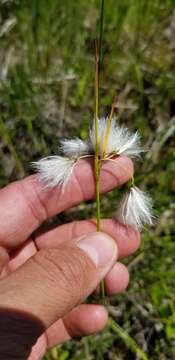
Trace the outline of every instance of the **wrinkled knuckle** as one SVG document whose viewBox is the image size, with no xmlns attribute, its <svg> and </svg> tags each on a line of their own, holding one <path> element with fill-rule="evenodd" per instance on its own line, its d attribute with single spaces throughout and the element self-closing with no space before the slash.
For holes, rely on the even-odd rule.
<svg viewBox="0 0 175 360">
<path fill-rule="evenodd" d="M 71 287 L 71 292 L 72 296 L 77 298 L 80 299 L 85 292 L 88 284 L 88 275 L 89 267 L 91 266 L 88 262 L 85 256 L 79 251 L 73 249 L 72 248 L 70 253 L 66 252 L 66 257 L 64 253 L 63 253 L 59 263 L 60 274 L 60 278 L 61 286 L 69 292 Z"/>
<path fill-rule="evenodd" d="M 37 252 L 33 259 L 40 269 L 40 271 L 44 272 L 45 274 L 45 278 L 49 280 L 53 283 L 58 277 L 58 272 L 60 272 L 60 268 L 59 264 L 60 258 L 60 251 L 57 249 L 42 249 L 38 252 Z"/>
<path fill-rule="evenodd" d="M 59 286 L 59 290 L 64 294 L 66 299 L 66 294 L 69 294 L 71 288 L 71 294 L 73 298 L 77 299 L 78 303 L 86 291 L 87 286 L 90 279 L 89 275 L 93 270 L 93 265 L 82 252 L 81 250 L 71 247 L 73 248 L 49 249 L 44 249 L 40 251 L 36 255 L 35 260 L 41 266 L 43 271 L 46 272 L 46 276 L 50 281 L 53 285 L 55 282 L 55 286 Z"/>
</svg>

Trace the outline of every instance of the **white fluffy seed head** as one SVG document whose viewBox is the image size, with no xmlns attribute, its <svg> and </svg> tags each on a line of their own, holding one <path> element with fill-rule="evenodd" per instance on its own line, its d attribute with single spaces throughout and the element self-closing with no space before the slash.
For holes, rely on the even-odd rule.
<svg viewBox="0 0 175 360">
<path fill-rule="evenodd" d="M 90 145 L 88 141 L 84 141 L 78 138 L 74 138 L 76 139 L 71 139 L 69 140 L 65 139 L 61 141 L 61 144 L 60 149 L 63 154 L 68 157 L 70 157 L 77 158 L 90 153 Z"/>
<path fill-rule="evenodd" d="M 134 158 L 134 157 L 138 157 L 143 150 L 140 147 L 140 137 L 138 133 L 133 134 L 126 128 L 118 125 L 114 117 L 111 122 L 111 127 L 110 127 L 108 139 L 106 149 L 106 154 L 107 156 L 112 154 L 121 155 L 125 155 Z M 102 156 L 103 152 L 103 149 L 104 139 L 106 132 L 107 119 L 105 118 L 101 118 L 98 122 L 99 132 L 98 130 L 99 136 L 99 141 L 100 153 Z M 95 134 L 95 126 L 93 125 L 89 135 L 93 151 L 95 152 L 95 145 L 96 141 Z"/>
<path fill-rule="evenodd" d="M 64 188 L 69 180 L 72 174 L 75 163 L 76 162 L 72 159 L 67 158 L 60 156 L 50 156 L 37 161 L 32 163 L 33 168 L 37 171 L 40 179 L 47 187 L 54 187 L 58 185 L 62 186 L 64 190 Z"/>
<path fill-rule="evenodd" d="M 152 200 L 149 195 L 142 191 L 138 188 L 138 187 L 134 186 L 130 189 L 130 192 L 125 195 L 124 195 L 123 199 L 122 199 L 117 212 L 117 217 L 120 222 L 126 225 L 129 225 L 135 228 L 140 230 L 143 228 L 144 224 L 152 225 L 153 223 L 153 207 Z"/>
</svg>

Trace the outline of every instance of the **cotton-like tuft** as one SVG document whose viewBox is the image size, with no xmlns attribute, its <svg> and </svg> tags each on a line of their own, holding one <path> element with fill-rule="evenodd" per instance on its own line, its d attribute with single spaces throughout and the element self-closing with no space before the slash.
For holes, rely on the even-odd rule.
<svg viewBox="0 0 175 360">
<path fill-rule="evenodd" d="M 149 195 L 142 191 L 137 187 L 133 186 L 128 194 L 124 195 L 123 199 L 122 199 L 117 212 L 117 219 L 123 224 L 132 226 L 133 228 L 141 230 L 143 228 L 144 224 L 152 225 L 153 223 L 153 218 L 152 209 L 153 207 L 152 200 Z"/>
<path fill-rule="evenodd" d="M 72 159 L 67 158 L 60 156 L 50 156 L 37 161 L 32 163 L 33 168 L 38 172 L 39 177 L 43 183 L 45 183 L 47 187 L 54 187 L 58 185 L 63 186 L 63 190 L 69 180 L 72 174 L 75 163 L 76 162 Z"/>
<path fill-rule="evenodd" d="M 84 155 L 86 155 L 90 153 L 90 146 L 88 141 L 84 141 L 78 138 L 73 139 L 68 140 L 66 139 L 61 141 L 61 144 L 60 149 L 65 156 L 69 157 L 78 158 Z"/>
<path fill-rule="evenodd" d="M 106 146 L 106 157 L 111 154 L 115 155 L 124 155 L 128 156 L 132 158 L 134 157 L 138 157 L 143 150 L 140 147 L 140 137 L 138 133 L 133 134 L 126 128 L 118 125 L 114 117 L 111 122 L 111 124 L 108 136 L 108 140 Z M 107 120 L 106 118 L 102 118 L 98 120 L 99 130 L 99 148 L 101 156 L 103 155 L 104 145 L 104 140 L 106 133 Z M 96 142 L 95 133 L 95 126 L 93 125 L 89 135 L 93 150 L 95 153 L 95 146 Z"/>
</svg>

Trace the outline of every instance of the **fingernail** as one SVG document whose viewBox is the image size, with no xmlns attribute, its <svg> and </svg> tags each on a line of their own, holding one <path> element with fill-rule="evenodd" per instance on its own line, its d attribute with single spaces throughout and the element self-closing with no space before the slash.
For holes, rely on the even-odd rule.
<svg viewBox="0 0 175 360">
<path fill-rule="evenodd" d="M 114 240 L 109 236 L 108 235 L 101 232 L 97 233 L 89 234 L 89 235 L 85 237 L 85 235 L 77 244 L 77 246 L 87 253 L 86 254 L 91 258 L 91 259 L 95 264 L 98 267 L 105 267 L 114 264 L 112 263 L 116 260 L 118 251 L 117 250 L 117 246 Z"/>
</svg>

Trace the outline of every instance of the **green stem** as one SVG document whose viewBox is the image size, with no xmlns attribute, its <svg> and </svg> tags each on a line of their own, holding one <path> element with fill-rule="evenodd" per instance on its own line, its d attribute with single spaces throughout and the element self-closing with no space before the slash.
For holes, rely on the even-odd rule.
<svg viewBox="0 0 175 360">
<path fill-rule="evenodd" d="M 101 164 L 101 160 L 99 160 L 99 146 L 98 149 L 96 147 L 95 160 L 95 174 L 96 192 L 96 211 L 97 231 L 100 231 L 101 211 L 100 192 L 100 176 Z M 102 299 L 102 300 L 105 305 L 105 284 L 103 279 L 100 284 L 100 292 Z M 96 137 L 96 142 L 98 139 L 98 137 Z M 98 136 L 98 132 L 97 130 L 97 134 Z"/>
<path fill-rule="evenodd" d="M 101 210 L 100 191 L 100 181 L 101 163 L 101 159 L 99 149 L 99 132 L 98 123 L 99 103 L 99 50 L 96 42 L 95 55 L 95 144 L 96 142 L 95 151 L 95 170 L 94 168 L 95 173 L 95 177 L 96 197 L 96 215 L 97 227 L 97 231 L 100 231 Z M 103 280 L 100 285 L 100 290 L 103 302 L 105 299 L 105 285 Z"/>
<path fill-rule="evenodd" d="M 101 214 L 100 193 L 100 187 L 99 180 L 100 176 L 99 165 L 99 161 L 97 157 L 95 155 L 95 163 L 96 179 L 96 215 L 97 227 L 97 231 L 100 231 L 100 226 Z"/>
<path fill-rule="evenodd" d="M 139 347 L 133 338 L 131 338 L 129 334 L 125 331 L 110 317 L 108 321 L 109 326 L 113 331 L 114 332 L 121 338 L 132 352 L 139 355 L 141 360 L 149 360 L 147 356 L 143 350 L 139 348 Z"/>
<path fill-rule="evenodd" d="M 99 103 L 99 58 L 97 44 L 96 42 L 95 55 L 95 141 L 96 145 L 95 148 L 95 170 L 96 190 L 96 211 L 97 227 L 97 231 L 101 230 L 100 229 L 100 186 L 99 182 L 100 178 L 100 169 L 99 150 L 99 134 L 98 123 Z"/>
<path fill-rule="evenodd" d="M 102 59 L 102 42 L 103 34 L 104 12 L 104 0 L 101 0 L 100 26 L 99 35 L 99 41 L 96 41 L 95 46 L 95 119 L 94 117 L 95 125 L 95 140 L 96 144 L 95 149 L 95 158 L 94 167 L 95 177 L 96 199 L 96 215 L 97 227 L 97 231 L 100 231 L 101 210 L 100 191 L 100 175 L 102 162 L 99 149 L 99 130 L 98 125 L 99 103 L 99 96 L 100 70 Z M 100 290 L 103 301 L 105 298 L 105 285 L 103 280 L 100 285 Z"/>
<path fill-rule="evenodd" d="M 102 43 L 103 37 L 104 21 L 104 0 L 101 1 L 101 6 L 100 21 L 100 27 L 99 42 L 99 73 L 100 73 L 102 62 Z"/>
</svg>

